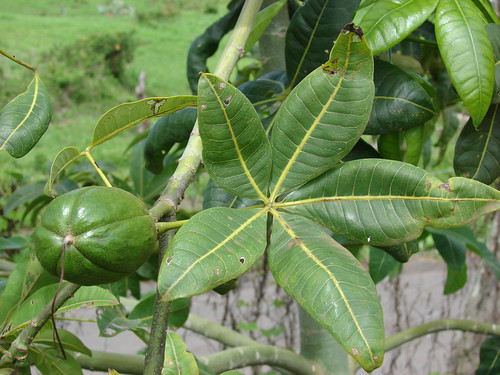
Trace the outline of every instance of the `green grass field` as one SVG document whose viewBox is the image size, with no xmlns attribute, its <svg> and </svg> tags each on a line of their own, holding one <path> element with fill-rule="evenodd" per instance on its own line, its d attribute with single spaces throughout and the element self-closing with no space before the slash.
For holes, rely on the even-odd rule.
<svg viewBox="0 0 500 375">
<path fill-rule="evenodd" d="M 50 127 L 39 143 L 28 155 L 21 159 L 13 159 L 5 152 L 0 152 L 0 181 L 9 180 L 12 172 L 23 173 L 29 181 L 47 178 L 47 168 L 58 151 L 67 146 L 73 146 L 82 149 L 90 142 L 93 128 L 99 117 L 112 107 L 123 102 L 136 100 L 133 87 L 141 70 L 147 73 L 147 96 L 167 96 L 190 93 L 186 77 L 186 57 L 191 40 L 223 14 L 225 2 L 215 0 L 204 1 L 202 5 L 195 1 L 177 0 L 164 1 L 142 0 L 109 1 L 103 0 L 55 0 L 21 1 L 0 0 L 0 48 L 39 69 L 42 80 L 50 74 L 43 58 L 49 53 L 73 44 L 86 36 L 132 31 L 136 47 L 133 60 L 125 67 L 128 86 L 116 86 L 104 100 L 100 92 L 107 81 L 91 82 L 92 91 L 84 94 L 89 98 L 81 103 L 59 102 L 59 92 L 51 91 L 51 82 L 44 80 L 53 97 L 55 111 Z M 0 106 L 4 105 L 27 86 L 32 77 L 32 73 L 0 55 L 0 77 L 3 81 L 0 92 Z M 95 158 L 117 165 L 125 175 L 128 162 L 123 156 L 124 150 L 134 135 L 134 130 L 130 130 L 115 140 L 95 148 Z M 106 13 L 98 12 L 100 6 Z"/>
</svg>

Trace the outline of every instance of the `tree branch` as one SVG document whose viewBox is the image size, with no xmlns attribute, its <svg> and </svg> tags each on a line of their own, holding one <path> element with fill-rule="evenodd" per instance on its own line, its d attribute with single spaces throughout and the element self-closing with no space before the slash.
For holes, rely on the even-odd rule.
<svg viewBox="0 0 500 375">
<path fill-rule="evenodd" d="M 305 358 L 287 349 L 276 347 L 277 346 L 253 344 L 229 349 L 209 356 L 199 358 L 200 361 L 206 365 L 216 373 L 248 366 L 261 365 L 265 365 L 276 366 L 298 375 L 318 375 L 323 374 L 322 370 L 317 365 Z"/>
<path fill-rule="evenodd" d="M 28 349 L 35 337 L 44 325 L 51 318 L 53 302 L 50 302 L 37 314 L 21 332 L 17 338 L 12 342 L 8 351 L 4 353 L 0 360 L 0 367 L 7 365 L 13 364 L 21 367 L 25 365 L 29 366 L 29 362 L 27 359 L 28 353 Z M 79 285 L 69 283 L 61 290 L 54 301 L 54 310 L 56 310 L 66 302 L 80 287 Z"/>
<path fill-rule="evenodd" d="M 500 325 L 478 322 L 469 320 L 453 319 L 444 319 L 423 324 L 418 326 L 412 327 L 404 331 L 398 333 L 385 339 L 385 351 L 391 350 L 405 343 L 416 339 L 425 335 L 447 330 L 461 330 L 461 331 L 498 336 L 500 335 Z"/>
</svg>

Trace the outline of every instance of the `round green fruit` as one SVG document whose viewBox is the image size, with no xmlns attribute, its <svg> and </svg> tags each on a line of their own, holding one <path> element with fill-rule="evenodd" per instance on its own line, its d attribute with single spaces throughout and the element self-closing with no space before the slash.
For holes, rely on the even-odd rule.
<svg viewBox="0 0 500 375">
<path fill-rule="evenodd" d="M 46 208 L 42 215 L 40 224 L 34 231 L 35 252 L 42 266 L 53 275 L 60 276 L 64 253 L 64 279 L 78 285 L 95 285 L 113 282 L 121 279 L 137 270 L 151 255 L 157 239 L 157 233 L 154 221 L 141 201 L 132 194 L 117 188 L 93 186 L 81 188 L 55 198 Z"/>
</svg>

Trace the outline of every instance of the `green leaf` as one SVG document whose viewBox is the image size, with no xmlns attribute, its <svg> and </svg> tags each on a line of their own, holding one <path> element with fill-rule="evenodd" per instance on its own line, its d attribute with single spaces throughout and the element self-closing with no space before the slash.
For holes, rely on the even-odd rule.
<svg viewBox="0 0 500 375">
<path fill-rule="evenodd" d="M 439 0 L 378 0 L 364 13 L 362 19 L 357 15 L 353 21 L 360 25 L 365 33 L 367 42 L 374 55 L 385 51 L 400 42 L 408 36 L 421 25 L 422 25 L 434 10 Z"/>
<path fill-rule="evenodd" d="M 47 129 L 52 116 L 53 111 L 48 93 L 37 72 L 29 85 L 26 91 L 15 98 L 6 105 L 0 112 L 0 151 L 5 150 L 12 156 L 16 158 L 20 158 L 27 154 L 38 142 Z"/>
<path fill-rule="evenodd" d="M 286 68 L 290 87 L 293 87 L 301 81 L 306 76 L 328 59 L 328 52 L 332 47 L 333 42 L 344 25 L 352 20 L 352 16 L 359 4 L 359 0 L 348 1 L 326 0 L 309 0 L 301 7 L 296 11 L 291 20 L 287 31 L 285 45 Z"/>
<path fill-rule="evenodd" d="M 415 75 L 410 74 L 390 63 L 377 59 L 375 62 L 374 79 L 375 85 L 375 95 L 373 107 L 368 124 L 364 132 L 366 134 L 383 134 L 397 132 L 415 127 L 423 124 L 432 118 L 435 114 L 433 99 L 422 85 Z"/>
<path fill-rule="evenodd" d="M 329 61 L 306 77 L 300 84 L 293 89 L 277 113 L 271 141 L 273 153 L 273 168 L 271 180 L 273 185 L 272 200 L 278 195 L 314 178 L 332 167 L 351 150 L 363 133 L 372 107 L 374 91 L 373 80 L 373 59 L 363 37 L 358 35 L 360 31 L 348 23 L 340 34 L 331 52 Z"/>
<path fill-rule="evenodd" d="M 401 149 L 401 133 L 389 133 L 387 134 L 383 134 L 378 137 L 377 141 L 377 145 L 378 151 L 382 157 L 386 159 L 402 161 L 403 159 L 403 152 Z"/>
<path fill-rule="evenodd" d="M 105 113 L 98 121 L 94 129 L 92 142 L 88 147 L 89 150 L 96 146 L 105 142 L 113 138 L 123 131 L 132 127 L 150 118 L 164 116 L 175 112 L 183 108 L 196 105 L 196 96 L 175 96 L 173 97 L 157 97 L 147 98 L 134 102 L 126 103 L 116 106 Z"/>
<path fill-rule="evenodd" d="M 426 231 L 434 235 L 435 234 L 450 238 L 454 241 L 459 241 L 466 245 L 471 250 L 483 258 L 485 262 L 492 270 L 498 280 L 500 280 L 500 263 L 496 257 L 492 254 L 484 243 L 477 240 L 473 231 L 467 227 L 460 227 L 458 228 L 444 229 L 427 228 Z"/>
<path fill-rule="evenodd" d="M 480 347 L 480 362 L 478 367 L 474 375 L 492 375 L 500 373 L 500 337 L 494 337 L 490 337 L 483 341 Z"/>
<path fill-rule="evenodd" d="M 205 30 L 203 34 L 194 39 L 189 48 L 187 60 L 187 77 L 193 94 L 197 92 L 199 77 L 199 72 L 208 72 L 207 62 L 208 58 L 216 52 L 223 37 L 227 33 L 235 26 L 244 2 L 243 0 L 230 2 L 232 6 L 227 14 L 226 14 Z"/>
<path fill-rule="evenodd" d="M 467 267 L 464 263 L 464 266 L 460 270 L 456 270 L 452 268 L 448 265 L 447 270 L 447 277 L 444 289 L 443 294 L 448 295 L 456 292 L 464 287 L 467 281 Z"/>
<path fill-rule="evenodd" d="M 456 272 L 460 272 L 465 265 L 466 257 L 466 248 L 465 243 L 456 238 L 452 236 L 453 232 L 447 232 L 448 235 L 444 235 L 436 232 L 431 232 L 434 242 L 438 251 L 447 264 L 450 269 Z"/>
<path fill-rule="evenodd" d="M 192 217 L 177 233 L 171 243 L 162 262 L 158 279 L 158 288 L 164 299 L 169 300 L 201 294 L 239 276 L 248 270 L 263 253 L 266 246 L 266 218 L 265 211 L 258 209 L 237 210 L 225 208 L 212 208 L 201 212 Z"/>
<path fill-rule="evenodd" d="M 285 4 L 286 4 L 287 0 L 279 0 L 259 11 L 257 15 L 251 31 L 247 39 L 244 50 L 249 52 L 252 48 L 260 38 L 270 24 L 272 20 Z"/>
<path fill-rule="evenodd" d="M 306 76 L 328 59 L 328 51 L 330 51 L 339 31 L 351 20 L 355 10 L 359 3 L 359 0 L 348 2 L 339 2 L 331 0 L 311 0 L 306 2 L 294 13 L 287 31 L 285 51 L 288 80 L 292 88 L 297 84 Z"/>
<path fill-rule="evenodd" d="M 33 359 L 35 365 L 43 375 L 79 375 L 83 374 L 82 370 L 78 362 L 68 353 L 66 353 L 66 359 L 59 358 L 59 353 L 56 353 L 54 349 L 50 348 L 32 347 L 29 350 L 29 354 Z"/>
<path fill-rule="evenodd" d="M 50 171 L 49 178 L 45 186 L 44 191 L 46 195 L 54 197 L 53 185 L 57 178 L 63 171 L 64 169 L 84 154 L 74 147 L 66 147 L 59 152 L 54 159 L 51 165 Z"/>
<path fill-rule="evenodd" d="M 383 360 L 383 351 L 384 331 L 382 311 L 375 287 L 369 275 L 351 253 L 336 242 L 321 228 L 302 217 L 276 212 L 269 250 L 269 264 L 276 281 L 315 319 L 330 333 L 349 354 L 355 358 L 366 371 L 371 371 L 381 365 Z"/>
<path fill-rule="evenodd" d="M 500 206 L 500 191 L 476 181 L 459 177 L 451 178 L 444 183 L 420 168 L 401 162 L 376 159 L 363 159 L 345 163 L 302 187 L 285 198 L 285 203 L 274 205 L 285 207 L 290 211 L 298 213 L 317 221 L 342 236 L 373 245 L 389 246 L 411 241 L 419 237 L 424 227 L 447 228 L 462 226 L 474 220 L 481 215 L 498 210 Z"/>
<path fill-rule="evenodd" d="M 18 236 L 7 237 L 0 237 L 0 251 L 11 250 L 19 250 L 27 246 L 28 246 L 28 242 L 24 237 Z"/>
<path fill-rule="evenodd" d="M 144 148 L 145 166 L 148 170 L 156 174 L 160 174 L 163 169 L 163 161 L 170 150 L 175 143 L 187 141 L 194 126 L 197 116 L 197 112 L 196 108 L 185 108 L 172 114 L 160 118 L 150 131 L 146 139 Z"/>
<path fill-rule="evenodd" d="M 494 10 L 491 3 L 487 0 L 473 0 L 473 1 L 476 6 L 482 13 L 487 22 L 496 23 L 496 24 L 500 23 L 500 20 Z"/>
<path fill-rule="evenodd" d="M 182 339 L 175 333 L 167 333 L 165 344 L 165 354 L 163 367 L 160 375 L 195 375 L 199 374 L 197 363 L 193 355 L 186 350 L 186 345 Z"/>
<path fill-rule="evenodd" d="M 10 275 L 7 282 L 0 299 L 0 332 L 4 333 L 10 330 L 9 324 L 13 315 L 17 315 L 17 309 L 26 298 L 30 294 L 39 288 L 43 286 L 57 281 L 57 279 L 43 270 L 41 265 L 35 255 L 33 253 L 25 258 L 17 260 L 17 266 Z"/>
<path fill-rule="evenodd" d="M 61 342 L 65 350 L 70 350 L 76 352 L 82 353 L 90 357 L 92 354 L 91 350 L 87 348 L 79 338 L 72 333 L 63 329 L 58 329 L 58 335 Z M 46 324 L 33 340 L 33 344 L 37 344 L 46 345 L 50 347 L 54 347 L 54 339 L 53 328 L 52 324 Z"/>
<path fill-rule="evenodd" d="M 11 328 L 10 333 L 19 329 L 24 326 L 49 303 L 53 300 L 56 291 L 58 287 L 56 283 L 41 288 L 24 300 L 24 301 L 17 309 L 10 322 Z M 119 304 L 112 293 L 100 287 L 94 286 L 88 287 L 81 287 L 72 298 L 67 301 L 57 310 L 56 314 L 67 312 L 82 308 L 101 306 L 109 306 Z M 62 283 L 63 286 L 67 283 Z"/>
<path fill-rule="evenodd" d="M 375 284 L 382 281 L 385 277 L 389 275 L 400 264 L 395 259 L 386 252 L 374 247 L 370 247 L 369 262 L 369 273 L 372 279 Z"/>
<path fill-rule="evenodd" d="M 455 145 L 455 152 L 453 166 L 457 175 L 471 178 L 482 182 L 486 184 L 492 184 L 500 175 L 500 104 L 496 104 L 491 106 L 488 112 L 479 126 L 476 130 L 470 119 L 465 125 Z"/>
<path fill-rule="evenodd" d="M 234 196 L 218 186 L 211 178 L 207 184 L 204 196 L 203 209 L 216 207 L 240 208 L 253 206 L 258 204 L 258 201 Z"/>
<path fill-rule="evenodd" d="M 424 126 L 419 126 L 407 130 L 402 134 L 405 140 L 406 148 L 403 159 L 404 162 L 415 165 L 418 165 L 423 148 L 424 144 Z"/>
<path fill-rule="evenodd" d="M 199 115 L 199 129 L 203 145 L 203 161 L 208 172 L 218 185 L 233 194 L 248 198 L 266 201 L 267 190 L 271 168 L 271 149 L 267 137 L 259 119 L 258 115 L 250 101 L 237 89 L 229 83 L 215 76 L 208 74 L 203 74 L 200 80 L 198 93 L 199 99 L 198 111 Z"/>
<path fill-rule="evenodd" d="M 495 69 L 493 51 L 485 26 L 486 22 L 474 4 L 469 0 L 440 0 L 436 13 L 436 35 L 439 48 L 447 70 L 451 77 L 453 84 L 471 116 L 475 127 L 478 127 L 489 108 L 493 92 Z"/>
<path fill-rule="evenodd" d="M 413 254 L 419 251 L 418 241 L 412 241 L 401 244 L 389 246 L 378 246 L 378 249 L 382 250 L 393 257 L 397 262 L 404 263 L 408 261 Z"/>
</svg>

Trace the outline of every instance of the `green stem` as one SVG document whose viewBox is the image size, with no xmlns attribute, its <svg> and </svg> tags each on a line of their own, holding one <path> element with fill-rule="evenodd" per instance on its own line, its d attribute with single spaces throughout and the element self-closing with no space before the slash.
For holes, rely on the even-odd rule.
<svg viewBox="0 0 500 375">
<path fill-rule="evenodd" d="M 189 221 L 190 220 L 180 220 L 182 221 L 168 222 L 157 222 L 156 224 L 156 228 L 157 230 L 160 235 L 168 231 L 169 230 L 179 228 L 183 225 Z"/>
<path fill-rule="evenodd" d="M 498 336 L 500 335 L 500 325 L 478 322 L 469 320 L 453 319 L 444 319 L 427 323 L 413 327 L 389 337 L 385 341 L 385 351 L 391 350 L 403 344 L 416 339 L 425 335 L 447 330 L 461 330 L 461 331 Z"/>
<path fill-rule="evenodd" d="M 39 312 L 21 332 L 17 338 L 12 342 L 8 351 L 0 358 L 0 367 L 11 364 L 20 365 L 26 364 L 29 365 L 29 361 L 27 361 L 28 349 L 33 340 L 46 322 L 51 318 L 52 310 L 52 301 Z M 54 305 L 55 311 L 81 287 L 74 284 L 68 284 L 60 291 L 55 300 Z"/>
<path fill-rule="evenodd" d="M 94 371 L 102 371 L 107 373 L 109 368 L 115 369 L 118 373 L 123 374 L 142 375 L 144 370 L 144 356 L 138 355 L 123 354 L 97 351 L 92 351 L 92 356 L 88 356 L 80 353 L 73 353 L 74 358 L 76 359 L 82 368 Z"/>
<path fill-rule="evenodd" d="M 265 345 L 253 344 L 229 349 L 209 356 L 199 358 L 199 360 L 216 373 L 248 366 L 263 365 L 277 366 L 298 375 L 318 375 L 323 373 L 317 364 L 289 350 L 269 345 Z"/>
<path fill-rule="evenodd" d="M 182 327 L 228 346 L 232 347 L 257 344 L 258 342 L 231 329 L 210 321 L 191 313 L 188 318 L 188 319 Z"/>
<path fill-rule="evenodd" d="M 111 183 L 109 181 L 105 175 L 102 170 L 97 164 L 91 155 L 89 149 L 88 149 L 82 153 L 87 157 L 87 158 L 93 166 L 107 187 L 112 187 Z"/>
<path fill-rule="evenodd" d="M 162 194 L 150 211 L 150 215 L 157 221 L 163 216 L 169 216 L 175 214 L 177 206 L 180 202 L 185 191 L 193 179 L 201 161 L 201 152 L 202 146 L 197 125 L 195 122 L 194 128 L 184 152 L 174 173 Z M 247 0 L 243 7 L 239 18 L 228 42 L 213 73 L 223 79 L 227 80 L 240 57 L 240 51 L 244 46 L 261 5 L 262 0 Z"/>
<path fill-rule="evenodd" d="M 18 64 L 36 73 L 36 68 L 24 62 L 17 58 L 13 55 L 8 54 L 8 53 L 1 49 L 0 50 L 0 54 L 4 55 L 4 56 Z"/>
</svg>

